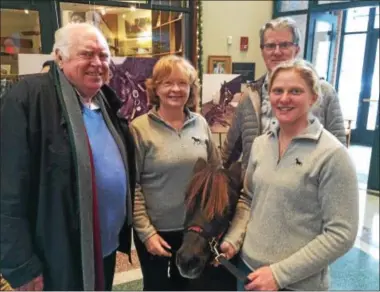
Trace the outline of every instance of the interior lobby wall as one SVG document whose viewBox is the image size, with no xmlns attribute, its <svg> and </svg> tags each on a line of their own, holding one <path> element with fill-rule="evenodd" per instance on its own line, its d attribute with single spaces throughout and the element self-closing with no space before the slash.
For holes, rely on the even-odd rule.
<svg viewBox="0 0 380 292">
<path fill-rule="evenodd" d="M 273 1 L 203 1 L 203 54 L 204 72 L 207 72 L 208 55 L 230 55 L 233 62 L 256 62 L 255 79 L 256 79 L 266 72 L 265 66 L 261 56 L 261 52 L 259 46 L 259 31 L 263 24 L 272 18 L 273 6 Z M 249 36 L 248 51 L 240 51 L 240 36 Z M 232 44 L 228 46 L 227 41 L 227 36 L 232 36 Z"/>
</svg>

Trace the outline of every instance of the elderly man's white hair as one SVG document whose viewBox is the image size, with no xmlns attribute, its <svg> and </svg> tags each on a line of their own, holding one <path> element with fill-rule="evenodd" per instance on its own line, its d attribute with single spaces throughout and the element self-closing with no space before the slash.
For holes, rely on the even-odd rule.
<svg viewBox="0 0 380 292">
<path fill-rule="evenodd" d="M 104 36 L 100 30 L 95 26 L 91 24 L 87 23 L 70 23 L 58 29 L 55 33 L 55 42 L 53 46 L 52 55 L 55 61 L 58 62 L 59 60 L 59 55 L 66 59 L 70 57 L 70 50 L 74 42 L 74 45 L 78 39 L 83 37 L 87 33 L 95 33 L 106 46 L 109 56 L 110 52 L 108 44 Z"/>
</svg>

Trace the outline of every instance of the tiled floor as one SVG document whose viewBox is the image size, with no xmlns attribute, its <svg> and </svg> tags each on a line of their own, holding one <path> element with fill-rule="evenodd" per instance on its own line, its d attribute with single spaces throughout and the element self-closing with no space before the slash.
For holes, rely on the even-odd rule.
<svg viewBox="0 0 380 292">
<path fill-rule="evenodd" d="M 366 189 L 367 187 L 367 183 L 370 164 L 371 154 L 372 149 L 370 147 L 355 145 L 351 145 L 348 149 L 350 155 L 353 161 L 356 168 L 357 176 L 359 184 L 359 188 L 362 189 Z"/>
<path fill-rule="evenodd" d="M 364 191 L 360 191 L 360 217 L 358 235 L 356 246 L 376 259 L 379 260 L 379 196 L 369 195 Z"/>
<path fill-rule="evenodd" d="M 358 234 L 355 246 L 371 256 L 374 260 L 379 260 L 379 197 L 372 195 L 366 193 L 366 186 L 368 175 L 369 164 L 371 153 L 371 148 L 353 145 L 348 149 L 356 167 L 358 176 L 360 193 L 359 198 L 359 205 L 360 217 Z M 143 278 L 140 270 L 136 254 L 132 254 L 133 264 L 129 264 L 125 255 L 118 254 L 116 273 L 114 283 L 115 285 Z"/>
</svg>

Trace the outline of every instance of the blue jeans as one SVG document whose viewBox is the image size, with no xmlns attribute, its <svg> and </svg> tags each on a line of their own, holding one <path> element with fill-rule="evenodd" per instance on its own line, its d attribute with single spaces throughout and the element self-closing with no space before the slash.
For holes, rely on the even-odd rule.
<svg viewBox="0 0 380 292">
<path fill-rule="evenodd" d="M 248 274 L 252 272 L 252 271 L 243 261 L 239 255 L 237 266 L 238 269 L 248 276 Z M 245 291 L 244 287 L 244 283 L 241 281 L 237 280 L 237 291 Z"/>
</svg>

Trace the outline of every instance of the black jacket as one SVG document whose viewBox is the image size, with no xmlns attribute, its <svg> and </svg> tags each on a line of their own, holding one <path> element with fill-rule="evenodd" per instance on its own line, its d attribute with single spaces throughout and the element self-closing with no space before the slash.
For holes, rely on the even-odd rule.
<svg viewBox="0 0 380 292">
<path fill-rule="evenodd" d="M 1 100 L 1 218 L 0 224 L 1 228 L 1 272 L 13 287 L 17 287 L 30 281 L 43 272 L 45 290 L 82 290 L 79 221 L 79 209 L 75 184 L 76 178 L 73 158 L 64 116 L 58 98 L 52 72 L 27 76 L 13 87 Z M 128 180 L 130 187 L 133 211 L 135 179 L 134 143 L 126 120 L 118 118 L 116 114 L 121 104 L 114 91 L 107 86 L 103 86 L 102 90 L 107 100 L 106 106 L 109 116 L 125 145 L 128 158 Z M 120 234 L 120 251 L 130 253 L 131 243 L 131 226 L 126 222 Z"/>
</svg>

